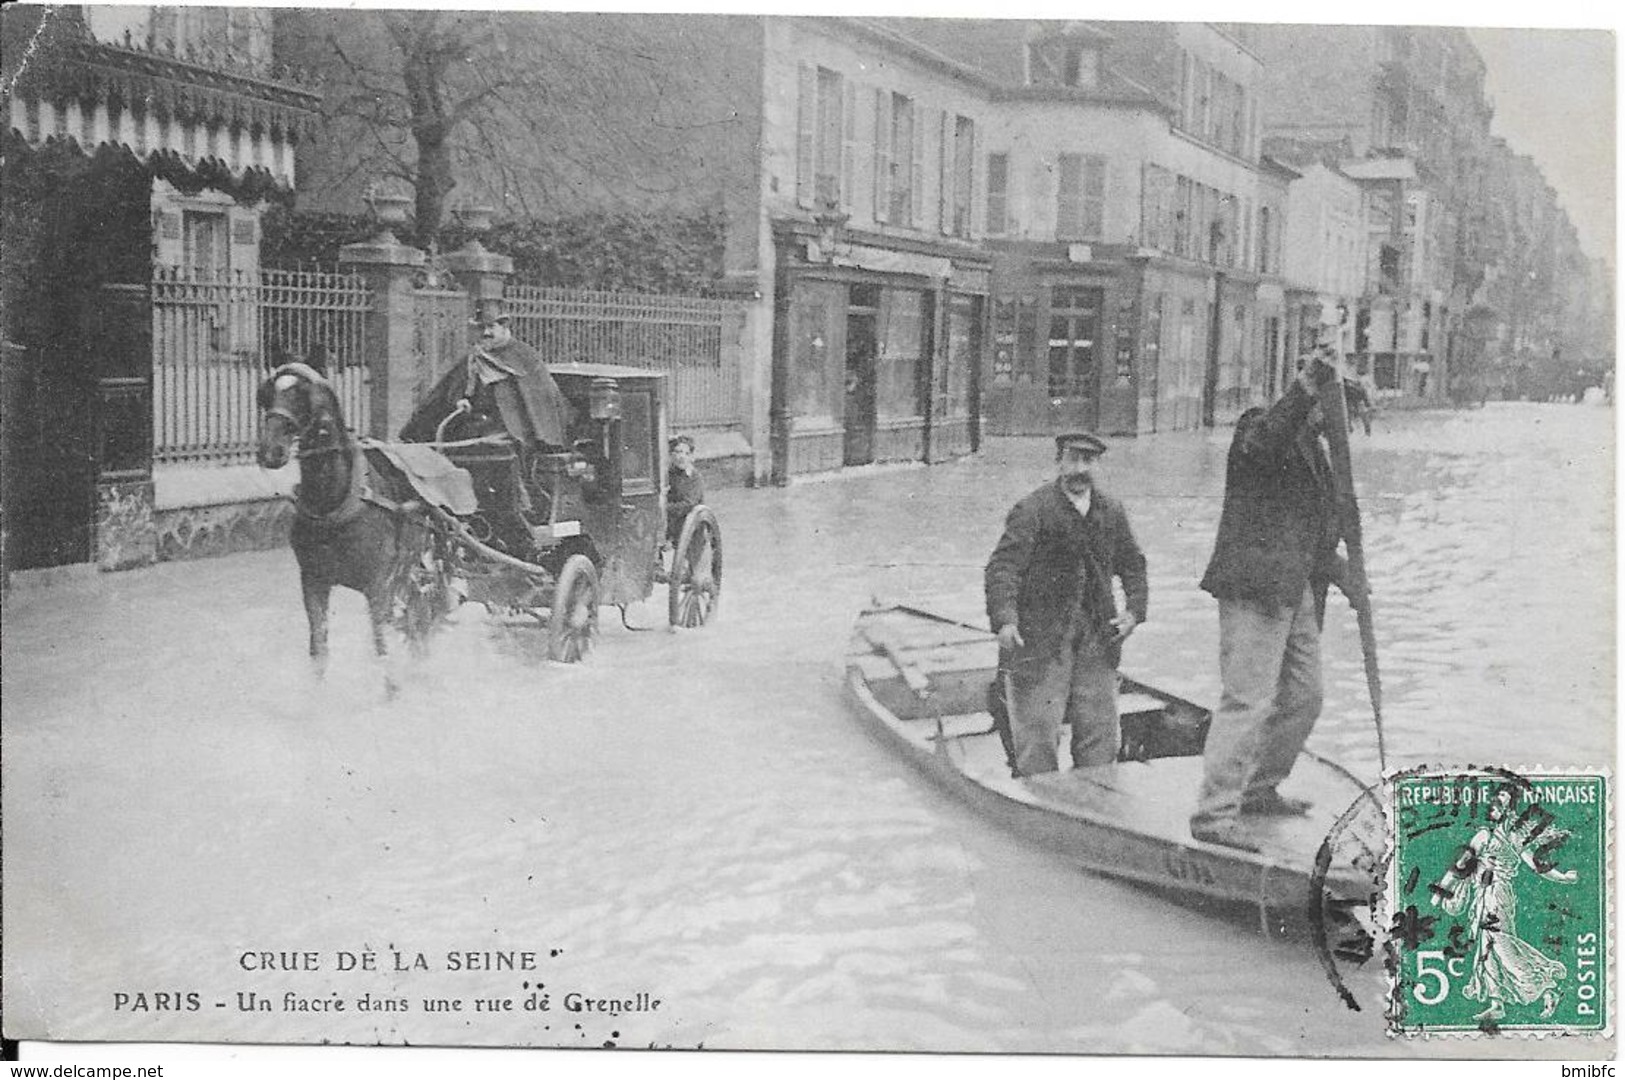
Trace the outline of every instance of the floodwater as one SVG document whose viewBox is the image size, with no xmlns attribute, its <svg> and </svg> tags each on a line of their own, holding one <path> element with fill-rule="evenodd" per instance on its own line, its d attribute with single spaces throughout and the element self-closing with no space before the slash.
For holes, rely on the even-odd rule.
<svg viewBox="0 0 1625 1080">
<path fill-rule="evenodd" d="M 1347 1010 L 1304 941 L 1266 939 L 1246 917 L 1201 911 L 1083 871 L 978 819 L 872 737 L 842 697 L 840 662 L 854 614 L 875 594 L 980 619 L 980 571 L 1011 501 L 1050 475 L 1052 454 L 1041 440 L 994 440 L 977 459 L 762 490 L 714 491 L 728 553 L 720 620 L 700 632 L 666 632 L 663 605 L 634 606 L 631 632 L 608 609 L 599 650 L 578 668 L 545 663 L 539 629 L 465 610 L 392 703 L 383 700 L 358 596 L 336 596 L 333 669 L 322 685 L 308 677 L 292 553 L 276 551 L 15 589 L 6 601 L 4 651 L 5 1008 L 9 1035 L 57 1039 L 1213 1054 L 1360 1055 L 1458 1053 L 1460 1044 L 1399 1044 L 1383 1037 L 1377 971 L 1348 975 L 1367 1008 Z M 1387 415 L 1353 440 L 1382 653 L 1388 764 L 1607 764 L 1614 758 L 1613 411 L 1601 407 L 1505 404 L 1467 412 Z M 1151 619 L 1130 642 L 1124 668 L 1203 701 L 1217 700 L 1215 605 L 1196 588 L 1215 531 L 1228 430 L 1119 441 L 1105 461 L 1104 482 L 1124 499 L 1151 566 Z M 1310 745 L 1375 779 L 1376 745 L 1352 613 L 1335 599 L 1326 631 L 1328 706 Z M 571 994 L 624 1001 L 622 1012 L 568 1011 Z"/>
</svg>

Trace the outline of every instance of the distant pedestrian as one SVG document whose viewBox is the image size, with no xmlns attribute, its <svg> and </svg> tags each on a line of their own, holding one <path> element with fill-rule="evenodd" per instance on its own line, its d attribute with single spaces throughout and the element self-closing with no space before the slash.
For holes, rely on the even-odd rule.
<svg viewBox="0 0 1625 1080">
<path fill-rule="evenodd" d="M 1057 478 L 1020 500 L 1009 513 L 1004 531 L 985 569 L 985 596 L 990 625 L 999 638 L 1002 693 L 1013 774 L 1026 777 L 1059 769 L 1058 746 L 1063 723 L 1070 724 L 1070 750 L 1075 768 L 1114 762 L 1120 743 L 1116 671 L 1123 642 L 1146 617 L 1148 592 L 1145 561 L 1122 506 L 1099 487 L 1092 468 L 1107 446 L 1090 433 L 1057 437 Z M 1128 610 L 1118 613 L 1113 588 L 1114 578 L 1121 583 Z"/>
<path fill-rule="evenodd" d="M 1206 741 L 1203 779 L 1190 833 L 1199 840 L 1256 852 L 1259 844 L 1240 820 L 1241 815 L 1303 815 L 1311 804 L 1282 795 L 1277 786 L 1288 777 L 1321 710 L 1323 698 L 1319 638 L 1328 583 L 1343 585 L 1346 565 L 1336 551 L 1342 533 L 1331 467 L 1322 440 L 1324 421 L 1317 396 L 1338 385 L 1327 345 L 1304 366 L 1283 397 L 1269 408 L 1251 408 L 1239 418 L 1228 455 L 1224 501 L 1214 550 L 1201 585 L 1219 604 L 1221 700 Z"/>
</svg>

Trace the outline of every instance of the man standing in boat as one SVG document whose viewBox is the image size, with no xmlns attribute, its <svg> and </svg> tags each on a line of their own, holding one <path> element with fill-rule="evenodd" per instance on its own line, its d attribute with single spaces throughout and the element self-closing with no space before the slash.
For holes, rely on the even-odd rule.
<svg viewBox="0 0 1625 1080">
<path fill-rule="evenodd" d="M 1058 746 L 1062 723 L 1071 724 L 1070 747 L 1075 768 L 1114 762 L 1120 745 L 1116 670 L 1123 642 L 1146 617 L 1148 593 L 1145 559 L 1133 535 L 1123 506 L 1097 486 L 1092 468 L 1107 446 L 1091 433 L 1057 436 L 1057 478 L 1020 500 L 1009 513 L 1003 534 L 985 569 L 987 615 L 1000 643 L 1000 692 L 1009 730 L 1007 744 L 1014 775 L 1029 776 L 1059 769 Z M 1117 611 L 1112 579 L 1121 581 L 1127 611 Z"/>
<path fill-rule="evenodd" d="M 1201 584 L 1219 603 L 1221 702 L 1206 740 L 1203 781 L 1190 827 L 1195 839 L 1250 851 L 1260 850 L 1258 842 L 1241 819 L 1243 815 L 1306 815 L 1311 804 L 1279 793 L 1278 785 L 1287 778 L 1322 708 L 1322 683 L 1319 639 L 1328 583 L 1343 586 L 1346 564 L 1337 552 L 1341 531 L 1332 470 L 1323 441 L 1324 421 L 1317 397 L 1337 384 L 1333 345 L 1323 343 L 1274 406 L 1249 408 L 1238 420 L 1227 460 L 1225 494 L 1215 547 Z"/>
</svg>

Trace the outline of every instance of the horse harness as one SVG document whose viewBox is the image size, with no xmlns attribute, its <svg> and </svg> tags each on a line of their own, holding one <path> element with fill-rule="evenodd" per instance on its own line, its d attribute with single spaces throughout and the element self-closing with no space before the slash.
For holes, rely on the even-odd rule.
<svg viewBox="0 0 1625 1080">
<path fill-rule="evenodd" d="M 344 500 L 333 510 L 319 513 L 311 510 L 295 499 L 295 512 L 301 519 L 323 530 L 336 530 L 352 522 L 368 501 L 398 516 L 403 508 L 400 504 L 374 491 L 365 482 L 365 454 L 360 442 L 352 439 L 346 444 L 342 438 L 326 445 L 307 447 L 305 437 L 316 420 L 303 426 L 291 411 L 278 405 L 274 405 L 264 410 L 266 416 L 280 416 L 292 426 L 299 437 L 300 445 L 297 455 L 299 460 L 342 453 L 349 454 L 350 485 Z M 304 363 L 292 362 L 278 367 L 272 374 L 273 382 L 285 375 L 296 377 L 333 392 L 332 384 L 319 372 Z"/>
</svg>

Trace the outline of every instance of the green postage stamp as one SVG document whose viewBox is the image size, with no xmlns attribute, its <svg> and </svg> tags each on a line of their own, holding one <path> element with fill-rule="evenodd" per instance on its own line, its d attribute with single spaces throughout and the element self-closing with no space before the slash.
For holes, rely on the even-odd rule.
<svg viewBox="0 0 1625 1080">
<path fill-rule="evenodd" d="M 1606 1035 L 1612 1031 L 1611 926 L 1612 846 L 1609 777 L 1601 772 L 1536 768 L 1520 773 L 1505 768 L 1410 769 L 1388 776 L 1391 840 L 1387 894 L 1390 1030 L 1399 1033 Z"/>
</svg>

